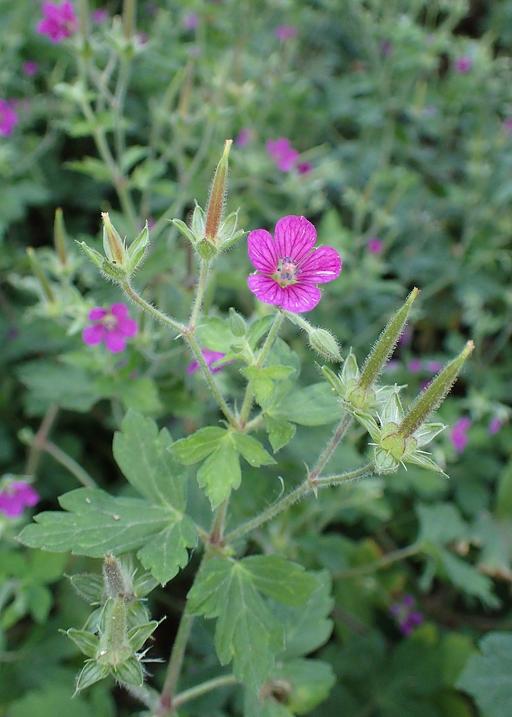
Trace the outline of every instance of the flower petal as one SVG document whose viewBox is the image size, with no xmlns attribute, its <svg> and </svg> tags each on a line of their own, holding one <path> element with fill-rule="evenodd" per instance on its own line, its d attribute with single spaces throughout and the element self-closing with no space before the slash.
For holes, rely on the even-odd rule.
<svg viewBox="0 0 512 717">
<path fill-rule="evenodd" d="M 111 305 L 110 309 L 110 313 L 115 317 L 119 319 L 125 319 L 128 315 L 128 307 L 123 303 L 116 303 Z"/>
<path fill-rule="evenodd" d="M 282 288 L 283 296 L 280 305 L 283 309 L 295 313 L 301 313 L 310 311 L 315 308 L 321 298 L 321 293 L 319 289 L 312 284 L 302 283 L 298 283 Z"/>
<path fill-rule="evenodd" d="M 100 320 L 106 316 L 107 312 L 107 310 L 101 307 L 93 307 L 89 312 L 88 316 L 89 320 L 94 321 Z"/>
<path fill-rule="evenodd" d="M 126 337 L 132 337 L 136 335 L 138 331 L 138 327 L 137 322 L 129 317 L 119 319 L 116 330 Z"/>
<path fill-rule="evenodd" d="M 249 232 L 248 239 L 248 252 L 249 258 L 254 267 L 264 273 L 271 274 L 276 271 L 278 263 L 278 259 L 274 242 L 270 233 L 262 228 Z"/>
<path fill-rule="evenodd" d="M 94 324 L 96 325 L 89 326 L 85 328 L 82 333 L 82 338 L 85 344 L 90 345 L 95 345 L 100 343 L 104 340 L 106 333 L 105 327 L 101 324 Z"/>
<path fill-rule="evenodd" d="M 122 333 L 116 330 L 108 331 L 105 340 L 105 344 L 108 350 L 112 353 L 119 353 L 125 350 L 126 346 L 126 338 L 122 334 Z"/>
<path fill-rule="evenodd" d="M 309 253 L 316 241 L 317 237 L 316 230 L 313 224 L 302 216 L 290 215 L 282 218 L 276 223 L 274 235 L 274 239 L 278 257 L 282 259 L 288 257 L 298 264 Z"/>
<path fill-rule="evenodd" d="M 259 274 L 253 274 L 248 277 L 247 282 L 250 290 L 258 299 L 264 303 L 281 306 L 283 289 L 270 277 Z"/>
<path fill-rule="evenodd" d="M 313 250 L 308 256 L 303 259 L 298 274 L 299 281 L 303 281 L 314 284 L 324 283 L 332 281 L 338 277 L 342 268 L 342 260 L 338 253 L 333 247 L 323 246 Z"/>
</svg>

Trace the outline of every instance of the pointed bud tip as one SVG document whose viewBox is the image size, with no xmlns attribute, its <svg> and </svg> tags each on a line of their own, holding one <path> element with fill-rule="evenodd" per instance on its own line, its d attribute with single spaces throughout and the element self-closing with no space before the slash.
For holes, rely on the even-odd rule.
<svg viewBox="0 0 512 717">
<path fill-rule="evenodd" d="M 475 347 L 473 340 L 469 340 L 466 344 L 465 348 L 464 348 L 463 352 L 465 356 L 469 356 L 473 351 Z"/>
<path fill-rule="evenodd" d="M 421 291 L 418 287 L 414 287 L 407 298 L 406 303 L 410 305 L 410 303 L 411 305 L 420 293 Z"/>
</svg>

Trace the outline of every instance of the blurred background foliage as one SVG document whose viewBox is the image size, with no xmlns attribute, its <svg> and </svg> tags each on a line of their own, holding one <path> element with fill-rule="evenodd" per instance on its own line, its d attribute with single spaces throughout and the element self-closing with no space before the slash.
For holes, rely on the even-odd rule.
<svg viewBox="0 0 512 717">
<path fill-rule="evenodd" d="M 79 335 L 91 306 L 120 300 L 119 290 L 101 281 L 72 240 L 99 246 L 100 210 L 107 211 L 130 237 L 149 219 L 153 250 L 135 281 L 157 305 L 183 317 L 193 292 L 195 271 L 190 249 L 166 219 L 189 216 L 195 201 L 206 202 L 211 174 L 225 138 L 234 137 L 228 205 L 245 229 L 269 227 L 284 214 L 304 214 L 317 225 L 320 241 L 338 248 L 345 268 L 310 318 L 363 358 L 391 312 L 414 285 L 423 290 L 411 327 L 389 367 L 389 381 L 408 384 L 411 399 L 432 372 L 429 366 L 456 353 L 471 336 L 476 352 L 440 417 L 451 426 L 469 417 L 465 449 L 446 432 L 436 445 L 451 481 L 416 469 L 305 501 L 256 537 L 265 551 L 276 551 L 333 575 L 335 632 L 320 656 L 331 662 L 338 681 L 329 698 L 314 714 L 350 717 L 510 717 L 512 703 L 486 675 L 510 672 L 512 653 L 510 591 L 512 576 L 511 350 L 512 192 L 512 3 L 453 0 L 217 0 L 139 2 L 137 51 L 129 57 L 114 18 L 122 3 L 104 2 L 107 19 L 91 23 L 86 47 L 79 40 L 54 45 L 35 31 L 41 8 L 31 0 L 0 0 L 0 98 L 14 103 L 19 121 L 11 134 L 0 138 L 1 391 L 0 460 L 4 474 L 33 474 L 43 509 L 55 507 L 57 495 L 78 486 L 80 466 L 111 492 L 126 491 L 111 458 L 111 435 L 129 406 L 157 418 L 179 437 L 216 418 L 215 407 L 205 404 L 204 385 L 184 372 L 188 359 L 183 348 L 169 341 L 163 328 L 138 315 L 141 331 L 122 358 L 84 347 Z M 86 615 L 61 573 L 98 568 L 93 561 L 21 549 L 14 540 L 21 523 L 2 518 L 0 557 L 0 710 L 12 717 L 46 717 L 64 707 L 70 717 L 125 715 L 138 709 L 128 696 L 99 685 L 84 697 L 68 698 L 79 656 L 56 629 L 80 623 Z M 239 520 L 279 493 L 278 475 L 293 483 L 331 428 L 310 418 L 312 405 L 301 393 L 305 405 L 294 402 L 298 435 L 279 455 L 279 466 L 264 479 L 252 468 L 233 503 Z M 208 297 L 211 321 L 202 328 L 205 346 L 224 349 L 216 318 L 233 306 L 244 315 L 267 313 L 245 288 L 249 265 L 242 243 L 220 259 Z M 190 578 L 187 569 L 171 586 L 152 595 L 152 614 L 172 616 L 159 628 L 152 654 L 165 659 Z M 414 595 L 425 622 L 405 639 L 388 609 L 405 593 Z M 280 171 L 265 147 L 267 141 L 286 136 L 298 151 L 305 170 Z M 226 690 L 194 704 L 184 715 L 239 715 L 236 697 Z M 209 672 L 216 661 L 201 626 L 194 636 L 187 680 Z M 302 336 L 288 328 L 286 342 L 304 360 L 298 381 L 303 387 L 321 380 Z M 62 206 L 66 227 L 66 263 L 53 250 L 54 211 Z M 364 448 L 358 433 L 336 456 L 333 469 L 350 468 Z M 235 367 L 218 377 L 230 393 L 242 384 Z M 35 276 L 25 249 L 31 246 L 48 286 Z M 480 640 L 500 642 L 501 662 L 493 649 L 478 651 Z M 283 41 L 275 33 L 283 24 L 297 31 Z M 102 142 L 111 147 L 115 168 L 105 161 Z M 35 62 L 38 70 L 29 76 L 23 66 Z"/>
</svg>

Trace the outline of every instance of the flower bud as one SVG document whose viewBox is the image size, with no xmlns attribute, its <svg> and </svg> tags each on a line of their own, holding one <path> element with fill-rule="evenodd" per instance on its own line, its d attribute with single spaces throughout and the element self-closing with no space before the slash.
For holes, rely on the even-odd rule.
<svg viewBox="0 0 512 717">
<path fill-rule="evenodd" d="M 229 310 L 229 317 L 231 333 L 235 336 L 240 338 L 245 336 L 247 331 L 246 323 L 243 317 L 231 307 Z"/>
<path fill-rule="evenodd" d="M 133 598 L 133 588 L 131 576 L 121 563 L 111 554 L 104 557 L 103 569 L 104 591 L 106 596 L 113 598 L 121 597 L 128 600 Z"/>
<path fill-rule="evenodd" d="M 369 389 L 375 382 L 391 355 L 405 326 L 412 304 L 419 293 L 419 289 L 414 288 L 403 305 L 394 315 L 389 321 L 366 360 L 363 366 L 359 380 L 359 386 L 364 390 Z"/>
<path fill-rule="evenodd" d="M 321 356 L 326 359 L 333 362 L 338 362 L 342 359 L 336 339 L 329 331 L 321 328 L 312 327 L 308 332 L 308 339 L 310 347 Z"/>
<path fill-rule="evenodd" d="M 64 267 L 67 263 L 66 238 L 66 233 L 62 209 L 58 207 L 55 212 L 54 225 L 54 244 L 56 252 L 60 262 Z"/>
<path fill-rule="evenodd" d="M 403 437 L 407 437 L 413 434 L 426 420 L 431 413 L 438 408 L 452 387 L 464 363 L 474 349 L 474 345 L 473 341 L 468 341 L 465 347 L 456 358 L 446 365 L 444 369 L 440 372 L 423 392 L 418 397 L 404 418 L 399 427 L 399 432 Z"/>
<path fill-rule="evenodd" d="M 141 231 L 133 241 L 128 248 L 128 273 L 129 275 L 133 274 L 143 261 L 149 244 L 149 230 L 147 221 Z"/>
<path fill-rule="evenodd" d="M 48 279 L 32 247 L 27 248 L 27 253 L 29 260 L 31 269 L 34 275 L 38 280 L 45 298 L 49 302 L 53 303 L 55 300 L 55 295 Z"/>
<path fill-rule="evenodd" d="M 125 267 L 127 259 L 127 253 L 125 245 L 118 232 L 112 224 L 108 212 L 102 212 L 103 228 L 103 246 L 105 254 L 108 260 L 118 267 L 122 268 Z"/>
<path fill-rule="evenodd" d="M 99 663 L 113 667 L 116 667 L 129 658 L 132 654 L 132 650 L 128 639 L 127 620 L 128 607 L 123 598 L 110 598 L 106 604 L 104 610 L 104 629 L 101 635 L 97 657 Z"/>
<path fill-rule="evenodd" d="M 231 139 L 225 141 L 224 151 L 215 171 L 209 198 L 205 224 L 205 240 L 213 244 L 217 244 L 217 237 L 222 218 L 227 188 L 228 166 L 228 159 L 232 141 Z"/>
</svg>

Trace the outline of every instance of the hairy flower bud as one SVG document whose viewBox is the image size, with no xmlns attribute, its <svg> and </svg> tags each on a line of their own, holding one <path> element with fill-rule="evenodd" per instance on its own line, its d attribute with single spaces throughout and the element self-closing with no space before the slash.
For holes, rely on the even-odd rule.
<svg viewBox="0 0 512 717">
<path fill-rule="evenodd" d="M 231 307 L 229 310 L 229 317 L 231 333 L 237 337 L 243 337 L 246 335 L 247 329 L 246 323 L 243 317 Z"/>
<path fill-rule="evenodd" d="M 48 302 L 55 302 L 55 295 L 48 279 L 32 247 L 27 248 L 27 252 L 32 272 L 39 282 L 44 296 Z"/>
<path fill-rule="evenodd" d="M 133 598 L 133 589 L 132 578 L 128 571 L 117 558 L 111 554 L 104 557 L 103 569 L 104 591 L 106 596 L 113 598 L 121 597 L 128 600 Z"/>
<path fill-rule="evenodd" d="M 404 418 L 399 427 L 399 433 L 405 437 L 412 435 L 420 425 L 424 423 L 430 414 L 437 409 L 453 385 L 464 363 L 474 349 L 474 345 L 473 341 L 468 341 L 465 347 L 456 358 L 449 363 L 434 379 L 425 390 L 421 393 Z"/>
<path fill-rule="evenodd" d="M 308 332 L 308 339 L 310 347 L 317 353 L 324 358 L 333 362 L 338 362 L 342 360 L 337 341 L 333 335 L 328 331 L 321 328 L 312 327 Z"/>
<path fill-rule="evenodd" d="M 113 225 L 107 212 L 102 212 L 103 228 L 103 246 L 105 254 L 109 261 L 121 268 L 122 268 L 126 265 L 127 255 L 125 244 L 121 237 Z"/>
<path fill-rule="evenodd" d="M 363 366 L 359 380 L 359 387 L 364 390 L 369 389 L 375 382 L 391 355 L 401 335 L 408 317 L 412 304 L 419 293 L 419 289 L 414 288 L 403 305 L 392 317 L 387 324 L 372 350 L 368 356 Z"/>
<path fill-rule="evenodd" d="M 215 171 L 209 198 L 205 224 L 205 240 L 213 244 L 217 243 L 219 227 L 221 223 L 227 189 L 228 165 L 229 152 L 233 141 L 230 139 L 225 141 L 224 151 Z"/>
</svg>

